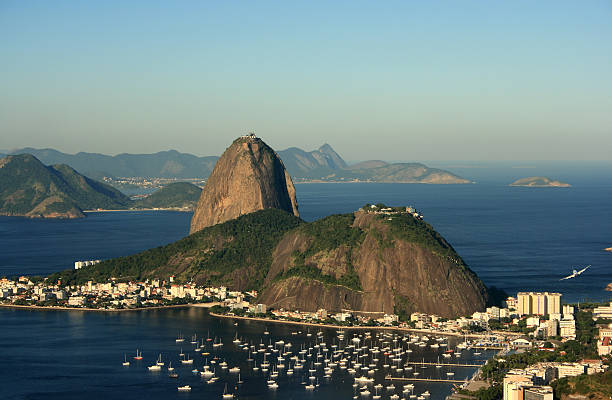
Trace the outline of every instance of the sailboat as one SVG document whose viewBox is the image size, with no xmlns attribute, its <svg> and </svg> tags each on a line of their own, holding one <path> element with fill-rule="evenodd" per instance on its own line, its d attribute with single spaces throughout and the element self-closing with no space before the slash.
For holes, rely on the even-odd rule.
<svg viewBox="0 0 612 400">
<path fill-rule="evenodd" d="M 124 366 L 128 366 L 131 364 L 129 363 L 131 362 L 127 361 L 127 357 L 125 353 L 124 356 L 124 362 L 121 364 Z"/>
<path fill-rule="evenodd" d="M 242 342 L 241 341 L 238 337 L 238 335 L 236 331 L 235 340 L 234 338 L 233 343 L 238 345 Z"/>
<path fill-rule="evenodd" d="M 164 362 L 162 362 L 162 356 L 160 352 L 158 359 L 156 363 L 156 365 L 160 366 L 164 366 Z"/>
<path fill-rule="evenodd" d="M 173 367 L 172 366 L 171 362 L 169 362 L 169 368 L 168 366 L 169 375 L 167 375 L 171 378 L 178 378 L 178 374 L 175 372 L 175 368 Z"/>
<path fill-rule="evenodd" d="M 233 399 L 234 395 L 230 393 L 227 392 L 227 382 L 225 385 L 224 391 L 222 397 L 222 399 L 226 399 L 225 400 L 229 399 Z"/>
<path fill-rule="evenodd" d="M 132 357 L 136 360 L 141 360 L 143 359 L 142 354 L 137 348 L 136 355 L 136 356 Z"/>
</svg>

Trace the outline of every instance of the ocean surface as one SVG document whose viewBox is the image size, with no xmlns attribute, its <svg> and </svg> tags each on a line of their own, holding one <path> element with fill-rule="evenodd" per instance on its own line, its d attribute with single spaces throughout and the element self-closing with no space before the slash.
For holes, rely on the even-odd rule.
<svg viewBox="0 0 612 400">
<path fill-rule="evenodd" d="M 504 289 L 512 295 L 519 291 L 560 291 L 567 302 L 610 299 L 612 293 L 603 290 L 612 280 L 612 253 L 602 250 L 612 245 L 612 185 L 576 185 L 571 188 L 532 188 L 510 187 L 499 184 L 448 185 L 372 184 L 297 184 L 298 203 L 302 218 L 311 221 L 331 214 L 352 212 L 367 203 L 383 203 L 394 206 L 412 205 L 423 213 L 426 221 L 442 234 L 487 285 Z M 174 241 L 188 234 L 191 213 L 164 211 L 145 211 L 141 212 L 120 212 L 90 213 L 87 218 L 72 220 L 34 220 L 12 217 L 0 217 L 0 276 L 13 276 L 21 274 L 42 275 L 71 267 L 76 260 L 105 259 L 126 255 Z M 589 269 L 577 278 L 559 281 L 573 271 L 589 265 Z"/>
<path fill-rule="evenodd" d="M 161 352 L 164 359 L 177 363 L 180 350 L 174 341 L 179 331 L 188 339 L 192 334 L 221 336 L 226 344 L 217 355 L 243 367 L 245 383 L 238 387 L 239 398 L 268 399 L 352 398 L 352 380 L 345 374 L 338 374 L 326 381 L 318 371 L 320 387 L 312 393 L 304 391 L 301 376 L 279 378 L 279 388 L 276 392 L 268 390 L 263 377 L 247 373 L 246 356 L 230 343 L 236 333 L 255 344 L 262 340 L 289 340 L 298 346 L 313 340 L 291 333 L 304 328 L 269 326 L 256 322 L 241 323 L 236 328 L 229 321 L 210 318 L 204 309 L 189 309 L 134 312 L 118 314 L 0 309 L 0 399 L 157 398 L 220 398 L 226 381 L 233 393 L 237 378 L 227 373 L 220 374 L 222 384 L 210 385 L 190 374 L 190 368 L 177 365 L 179 381 L 169 379 L 166 373 L 152 373 L 146 370 Z M 612 293 L 602 290 L 612 279 L 612 254 L 602 250 L 612 245 L 612 185 L 595 180 L 567 189 L 512 188 L 496 182 L 484 182 L 474 185 L 333 184 L 299 184 L 297 190 L 301 216 L 309 221 L 331 214 L 350 212 L 367 203 L 384 203 L 395 206 L 412 204 L 441 233 L 488 286 L 495 285 L 513 295 L 518 291 L 560 291 L 564 302 L 610 299 Z M 0 276 L 42 275 L 73 266 L 74 261 L 117 257 L 171 242 L 187 234 L 191 214 L 165 211 L 92 213 L 80 220 L 34 220 L 0 217 Z M 443 398 L 450 391 L 449 384 L 417 384 L 415 393 L 430 390 L 432 399 Z M 144 360 L 122 368 L 123 355 L 133 356 L 137 348 L 143 351 Z M 565 281 L 559 280 L 576 268 L 592 265 L 582 276 Z M 412 357 L 434 361 L 437 352 L 416 350 Z M 186 394 L 176 392 L 178 384 L 190 384 L 194 391 Z M 332 331 L 325 332 L 328 345 L 337 339 Z M 472 373 L 474 369 L 467 369 L 456 374 L 459 380 Z M 466 353 L 465 361 L 478 357 Z M 269 338 L 262 333 L 267 329 L 270 333 Z M 377 374 L 377 382 L 385 384 Z"/>
</svg>

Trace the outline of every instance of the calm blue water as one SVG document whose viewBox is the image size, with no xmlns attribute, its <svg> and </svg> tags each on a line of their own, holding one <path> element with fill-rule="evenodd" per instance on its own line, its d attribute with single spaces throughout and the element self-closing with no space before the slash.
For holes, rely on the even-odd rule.
<svg viewBox="0 0 612 400">
<path fill-rule="evenodd" d="M 258 348 L 261 341 L 266 345 L 281 340 L 292 343 L 293 354 L 297 354 L 303 345 L 309 347 L 315 345 L 316 330 L 311 331 L 312 337 L 308 337 L 304 327 L 266 324 L 241 320 L 236 327 L 231 320 L 210 318 L 205 309 L 193 309 L 154 310 L 114 314 L 102 313 L 47 311 L 32 311 L 0 309 L 2 361 L 0 365 L 0 398 L 5 399 L 135 399 L 220 399 L 226 382 L 231 392 L 237 393 L 240 399 L 351 399 L 353 395 L 352 380 L 346 371 L 335 370 L 331 379 L 324 378 L 321 366 L 315 374 L 321 386 L 315 392 L 307 392 L 301 382 L 308 379 L 309 361 L 302 372 L 296 371 L 292 377 L 281 371 L 277 380 L 279 387 L 276 392 L 267 388 L 265 374 L 252 371 L 252 363 L 247 362 L 248 352 L 239 349 L 232 342 L 237 331 L 242 339 Z M 237 377 L 216 367 L 219 383 L 208 384 L 200 377 L 192 374 L 193 367 L 202 370 L 203 365 L 215 355 L 221 360 L 226 360 L 230 367 L 239 366 L 244 384 L 237 385 Z M 189 340 L 193 334 L 222 338 L 224 347 L 215 351 L 209 344 L 205 350 L 212 356 L 203 356 L 195 351 Z M 413 352 L 404 360 L 436 362 L 445 349 L 433 350 L 410 346 Z M 415 394 L 430 390 L 433 399 L 440 399 L 450 393 L 450 386 L 444 383 L 432 384 L 416 383 Z M 154 363 L 160 353 L 167 367 L 170 361 L 179 375 L 178 379 L 169 379 L 167 371 L 151 372 L 146 368 Z M 452 357 L 451 361 L 471 364 L 484 361 L 492 352 L 475 355 L 473 351 L 463 351 L 459 357 Z M 323 340 L 329 348 L 334 344 L 344 347 L 353 335 L 348 331 L 344 342 L 339 341 L 335 331 L 324 330 Z M 417 368 L 421 376 L 444 378 L 451 368 L 436 369 L 431 367 L 425 369 Z M 474 372 L 475 368 L 455 368 L 455 379 L 464 379 Z M 179 354 L 181 350 L 195 361 L 191 366 L 181 364 Z M 189 385 L 193 388 L 191 393 L 177 393 L 177 386 Z M 376 373 L 376 383 L 385 384 L 382 369 Z M 142 353 L 143 361 L 135 361 L 131 359 L 138 348 Z M 175 340 L 179 333 L 185 335 L 185 343 L 177 344 Z M 128 367 L 122 367 L 125 353 L 132 364 Z M 254 356 L 259 366 L 263 359 L 263 353 Z M 450 338 L 449 347 L 455 347 L 456 339 Z M 384 357 L 381 353 L 378 365 L 383 366 Z M 276 357 L 269 355 L 267 361 L 276 361 Z M 396 382 L 397 392 L 401 393 L 401 386 Z M 363 343 L 371 346 L 372 340 Z"/>
<path fill-rule="evenodd" d="M 602 250 L 612 245 L 612 185 L 575 186 L 569 189 L 515 188 L 497 184 L 458 185 L 341 184 L 297 184 L 298 200 L 302 217 L 308 222 L 330 214 L 352 212 L 366 203 L 384 202 L 389 205 L 413 205 L 424 213 L 426 220 L 442 233 L 469 265 L 487 285 L 495 285 L 513 294 L 522 290 L 561 291 L 565 301 L 602 300 L 610 298 L 610 293 L 603 290 L 607 283 L 612 282 L 612 254 Z M 83 220 L 31 220 L 20 218 L 0 217 L 0 275 L 46 274 L 72 266 L 74 261 L 85 259 L 104 259 L 131 254 L 149 248 L 169 243 L 187 235 L 191 213 L 146 211 L 135 212 L 91 213 Z M 565 281 L 559 281 L 575 267 L 593 265 L 581 277 Z"/>
<path fill-rule="evenodd" d="M 602 250 L 612 245 L 612 185 L 576 185 L 570 189 L 534 189 L 514 188 L 492 183 L 475 185 L 443 186 L 383 184 L 305 184 L 297 186 L 301 215 L 308 221 L 334 213 L 350 212 L 368 202 L 382 202 L 392 205 L 413 205 L 422 211 L 429 222 L 451 242 L 458 252 L 487 285 L 497 285 L 512 294 L 520 290 L 554 290 L 563 293 L 565 301 L 611 298 L 602 288 L 612 280 L 612 255 Z M 240 324 L 237 329 L 229 322 L 209 318 L 205 310 L 169 310 L 114 314 L 0 309 L 0 399 L 140 398 L 158 399 L 175 398 L 220 398 L 223 385 L 208 385 L 188 373 L 190 368 L 179 367 L 180 380 L 172 381 L 164 374 L 149 373 L 146 368 L 160 354 L 178 364 L 178 347 L 173 341 L 179 330 L 186 336 L 197 332 L 203 336 L 207 330 L 224 337 L 226 344 L 220 356 L 240 365 L 246 371 L 245 356 L 230 345 L 236 329 L 248 340 L 259 342 L 265 326 L 257 323 Z M 117 257 L 171 242 L 187 234 L 191 214 L 174 212 L 136 212 L 132 213 L 95 213 L 82 220 L 46 221 L 0 217 L 0 275 L 44 274 L 71 267 L 75 260 Z M 351 381 L 344 375 L 337 375 L 329 382 L 321 378 L 321 387 L 312 394 L 306 393 L 300 384 L 301 377 L 281 378 L 277 394 L 269 392 L 262 377 L 245 373 L 245 383 L 239 390 L 240 398 L 350 399 L 352 395 Z M 296 344 L 308 342 L 303 335 L 291 336 L 295 328 L 268 327 L 274 339 L 289 337 Z M 145 360 L 125 369 L 120 366 L 124 353 L 132 354 L 138 347 L 144 352 Z M 417 385 L 417 393 L 428 388 L 435 400 L 450 392 L 446 384 Z M 590 264 L 591 268 L 580 277 L 569 281 L 558 281 L 575 267 Z M 194 388 L 191 394 L 176 393 L 177 384 L 189 384 Z M 432 351 L 413 354 L 427 360 L 437 356 Z M 222 373 L 222 381 L 235 385 L 235 378 Z M 460 379 L 474 370 L 456 372 Z M 466 360 L 475 357 L 468 353 Z"/>
</svg>

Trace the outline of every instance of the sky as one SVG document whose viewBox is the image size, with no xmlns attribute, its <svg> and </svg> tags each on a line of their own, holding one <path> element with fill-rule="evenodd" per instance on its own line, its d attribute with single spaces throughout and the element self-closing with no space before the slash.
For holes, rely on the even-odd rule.
<svg viewBox="0 0 612 400">
<path fill-rule="evenodd" d="M 0 5 L 0 150 L 24 147 L 53 148 L 66 152 L 145 153 L 173 149 L 198 155 L 219 155 L 235 137 L 252 130 L 277 150 L 295 146 L 310 151 L 328 142 L 347 160 L 612 160 L 612 1 L 334 1 L 215 1 L 43 1 L 1 0 Z"/>
</svg>

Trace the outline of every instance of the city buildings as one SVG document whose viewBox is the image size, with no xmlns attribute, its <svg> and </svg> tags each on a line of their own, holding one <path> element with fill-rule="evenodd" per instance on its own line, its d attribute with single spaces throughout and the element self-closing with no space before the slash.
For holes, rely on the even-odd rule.
<svg viewBox="0 0 612 400">
<path fill-rule="evenodd" d="M 596 307 L 593 312 L 593 319 L 597 319 L 602 318 L 612 319 L 612 301 L 608 306 L 604 306 Z"/>
<path fill-rule="evenodd" d="M 537 315 L 560 314 L 562 313 L 561 304 L 561 293 L 537 292 L 519 292 L 517 295 L 517 311 L 519 316 L 528 315 Z"/>
</svg>

